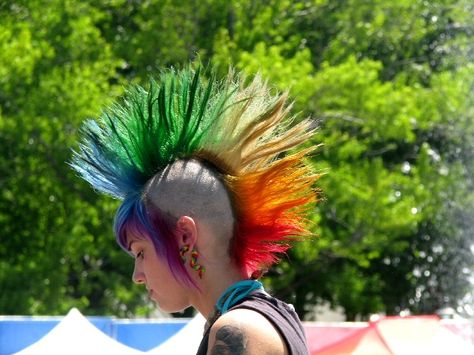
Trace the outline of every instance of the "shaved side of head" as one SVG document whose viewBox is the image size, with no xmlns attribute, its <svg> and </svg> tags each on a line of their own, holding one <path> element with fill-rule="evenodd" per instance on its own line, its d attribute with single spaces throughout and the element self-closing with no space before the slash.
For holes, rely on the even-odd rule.
<svg viewBox="0 0 474 355">
<path fill-rule="evenodd" d="M 198 160 L 192 159 L 190 160 L 179 160 L 169 165 L 165 169 L 154 176 L 145 186 L 144 195 L 146 201 L 156 207 L 161 211 L 175 218 L 183 216 L 188 216 L 195 219 L 197 223 L 205 223 L 212 231 L 217 239 L 215 244 L 228 246 L 234 232 L 234 215 L 228 191 L 216 171 Z"/>
</svg>

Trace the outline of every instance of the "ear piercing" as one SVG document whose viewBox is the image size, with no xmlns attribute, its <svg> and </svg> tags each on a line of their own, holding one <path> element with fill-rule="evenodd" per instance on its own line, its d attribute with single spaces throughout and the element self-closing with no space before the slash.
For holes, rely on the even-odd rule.
<svg viewBox="0 0 474 355">
<path fill-rule="evenodd" d="M 205 267 L 201 265 L 197 262 L 199 255 L 199 253 L 195 247 L 193 247 L 189 264 L 192 269 L 197 271 L 200 279 L 201 278 L 202 280 L 203 275 L 205 272 Z M 183 245 L 180 249 L 179 251 L 182 262 L 185 264 L 187 260 L 185 256 L 185 255 L 189 250 L 189 245 Z"/>
<path fill-rule="evenodd" d="M 199 256 L 199 254 L 196 248 L 194 246 L 191 252 L 191 253 L 190 265 L 191 267 L 192 268 L 198 272 L 199 278 L 203 279 L 202 278 L 205 271 L 205 268 L 197 262 L 197 260 Z"/>
<path fill-rule="evenodd" d="M 185 255 L 189 250 L 189 245 L 185 245 L 181 247 L 179 251 L 181 259 L 182 259 L 182 263 L 184 264 L 186 263 L 186 259 Z"/>
</svg>

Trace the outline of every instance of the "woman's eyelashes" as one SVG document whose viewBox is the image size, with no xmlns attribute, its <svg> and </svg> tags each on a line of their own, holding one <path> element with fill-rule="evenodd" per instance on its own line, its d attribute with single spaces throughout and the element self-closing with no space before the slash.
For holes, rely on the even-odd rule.
<svg viewBox="0 0 474 355">
<path fill-rule="evenodd" d="M 143 250 L 141 250 L 136 254 L 135 258 L 143 258 L 144 254 Z"/>
</svg>

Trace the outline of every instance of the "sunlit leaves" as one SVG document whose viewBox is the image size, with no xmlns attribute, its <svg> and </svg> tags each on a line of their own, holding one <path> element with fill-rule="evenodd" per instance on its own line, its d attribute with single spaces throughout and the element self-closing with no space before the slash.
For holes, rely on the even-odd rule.
<svg viewBox="0 0 474 355">
<path fill-rule="evenodd" d="M 152 309 L 139 287 L 130 286 L 131 260 L 115 244 L 110 226 L 118 202 L 97 195 L 66 166 L 77 137 L 76 132 L 82 120 L 99 115 L 101 108 L 121 94 L 125 82 L 144 82 L 158 70 L 168 66 L 180 66 L 198 57 L 204 64 L 211 63 L 223 77 L 230 63 L 250 76 L 258 72 L 280 91 L 288 91 L 300 116 L 311 116 L 321 127 L 311 143 L 323 143 L 310 162 L 325 174 L 319 181 L 321 200 L 309 217 L 318 236 L 299 245 L 284 262 L 271 271 L 266 285 L 283 298 L 294 303 L 300 315 L 311 314 L 314 305 L 326 302 L 343 307 L 349 319 L 368 316 L 372 312 L 396 313 L 406 307 L 415 312 L 433 312 L 442 305 L 456 306 L 466 293 L 473 264 L 472 253 L 474 146 L 474 71 L 472 61 L 473 5 L 467 0 L 427 1 L 423 0 L 379 1 L 354 0 L 180 1 L 161 0 L 139 1 L 114 0 L 98 1 L 55 0 L 46 2 L 17 1 L 0 4 L 0 263 L 0 313 L 64 313 L 73 305 L 90 314 L 147 315 Z"/>
</svg>

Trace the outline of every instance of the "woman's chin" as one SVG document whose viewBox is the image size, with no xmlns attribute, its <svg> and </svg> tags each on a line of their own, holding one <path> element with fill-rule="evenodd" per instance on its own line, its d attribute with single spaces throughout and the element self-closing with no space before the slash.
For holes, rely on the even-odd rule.
<svg viewBox="0 0 474 355">
<path fill-rule="evenodd" d="M 179 313 L 184 311 L 185 310 L 191 306 L 189 305 L 173 305 L 164 303 L 154 299 L 153 300 L 157 306 L 160 310 L 166 313 Z"/>
</svg>

